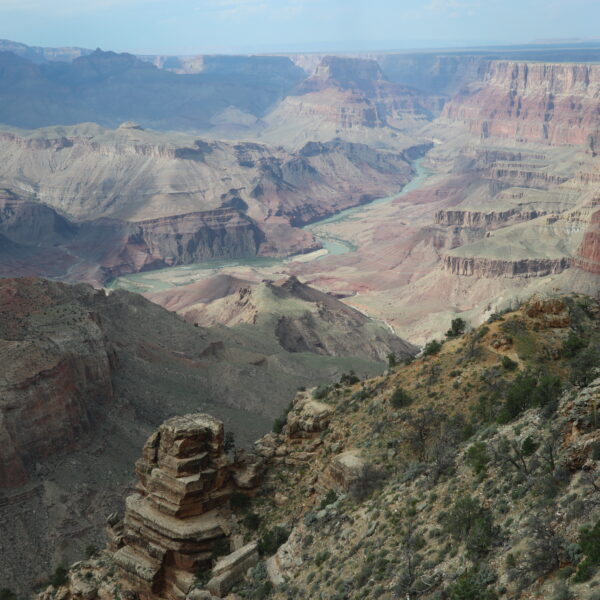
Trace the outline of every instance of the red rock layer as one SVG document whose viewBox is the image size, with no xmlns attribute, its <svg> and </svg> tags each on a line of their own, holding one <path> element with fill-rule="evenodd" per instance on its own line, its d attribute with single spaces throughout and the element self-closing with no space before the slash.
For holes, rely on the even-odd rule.
<svg viewBox="0 0 600 600">
<path fill-rule="evenodd" d="M 105 346 L 103 334 L 92 314 L 56 307 L 53 297 L 46 295 L 46 283 L 33 279 L 11 280 L 0 280 L 0 360 L 5 367 L 0 378 L 0 441 L 2 448 L 0 455 L 0 489 L 20 486 L 28 481 L 28 472 L 38 460 L 80 444 L 94 417 L 94 411 L 112 400 L 113 395 L 110 370 L 110 354 Z M 62 310 L 64 325 L 60 330 L 46 328 L 46 315 L 56 310 Z"/>
<path fill-rule="evenodd" d="M 481 79 L 468 90 L 459 93 L 444 107 L 443 116 L 451 120 L 466 123 L 472 132 L 484 138 L 492 137 L 507 138 L 519 141 L 557 145 L 579 145 L 588 143 L 588 136 L 595 134 L 600 126 L 600 66 L 592 64 L 564 64 L 518 63 L 506 61 L 493 61 L 480 73 Z"/>
<path fill-rule="evenodd" d="M 600 211 L 596 211 L 592 216 L 591 222 L 590 226 L 584 235 L 583 240 L 578 251 L 578 256 L 575 260 L 574 265 L 588 272 L 596 274 L 600 274 Z"/>
</svg>

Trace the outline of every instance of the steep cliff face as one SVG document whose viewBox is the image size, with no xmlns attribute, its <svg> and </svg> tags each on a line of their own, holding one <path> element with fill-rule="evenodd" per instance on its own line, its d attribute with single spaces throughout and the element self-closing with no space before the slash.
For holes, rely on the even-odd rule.
<svg viewBox="0 0 600 600">
<path fill-rule="evenodd" d="M 499 211 L 485 212 L 473 210 L 460 210 L 446 209 L 436 212 L 435 217 L 435 223 L 444 226 L 464 227 L 483 228 L 487 230 L 505 226 L 512 223 L 534 219 L 547 214 L 543 211 L 534 210 L 530 211 L 517 209 L 516 208 L 503 211 Z"/>
<path fill-rule="evenodd" d="M 600 211 L 595 211 L 592 216 L 590 225 L 584 234 L 581 245 L 578 250 L 577 256 L 574 260 L 574 265 L 585 271 L 596 274 L 600 274 Z"/>
<path fill-rule="evenodd" d="M 43 291 L 44 283 L 34 280 L 19 282 L 5 280 L 0 287 L 0 329 L 1 333 L 0 354 L 6 367 L 0 380 L 1 395 L 0 406 L 0 436 L 5 443 L 5 451 L 0 458 L 0 489 L 20 486 L 27 482 L 30 474 L 39 460 L 73 448 L 82 443 L 93 422 L 103 410 L 107 410 L 113 399 L 111 372 L 112 351 L 106 342 L 95 313 L 78 306 L 63 307 L 64 323 L 59 334 L 49 327 L 62 311 Z M 94 295 L 90 288 L 87 294 Z"/>
<path fill-rule="evenodd" d="M 108 222 L 100 221 L 101 227 L 89 225 L 82 229 L 81 239 L 96 237 L 101 229 L 109 230 L 112 235 L 105 241 L 103 250 L 94 257 L 100 262 L 103 281 L 128 273 L 177 265 L 196 263 L 216 258 L 239 258 L 259 255 L 266 236 L 253 220 L 236 210 L 226 208 L 130 223 Z M 281 249 L 273 247 L 273 254 Z"/>
<path fill-rule="evenodd" d="M 568 258 L 546 259 L 524 259 L 514 260 L 492 259 L 480 257 L 465 257 L 446 255 L 444 259 L 444 269 L 455 275 L 489 278 L 502 277 L 516 277 L 520 278 L 541 277 L 559 273 L 568 268 L 572 261 Z"/>
<path fill-rule="evenodd" d="M 268 140 L 277 139 L 295 147 L 307 141 L 326 141 L 338 137 L 352 141 L 369 143 L 379 141 L 378 145 L 401 148 L 407 145 L 406 131 L 415 129 L 440 111 L 442 102 L 438 96 L 428 96 L 408 87 L 387 80 L 377 62 L 373 59 L 326 56 L 321 61 L 313 74 L 295 88 L 266 118 L 267 130 L 261 134 Z"/>
<path fill-rule="evenodd" d="M 585 64 L 545 64 L 503 61 L 491 61 L 488 68 L 479 69 L 479 81 L 471 85 L 469 91 L 459 92 L 444 108 L 443 117 L 455 121 L 465 123 L 471 132 L 483 138 L 507 138 L 515 141 L 559 145 L 585 145 L 589 136 L 595 134 L 600 125 L 598 94 L 600 90 L 600 66 Z"/>
</svg>

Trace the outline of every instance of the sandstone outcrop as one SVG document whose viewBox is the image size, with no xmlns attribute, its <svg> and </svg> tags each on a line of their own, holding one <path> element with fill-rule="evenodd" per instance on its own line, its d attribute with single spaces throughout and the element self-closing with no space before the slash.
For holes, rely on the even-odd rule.
<svg viewBox="0 0 600 600">
<path fill-rule="evenodd" d="M 577 256 L 574 260 L 574 265 L 585 271 L 596 274 L 600 274 L 600 211 L 596 211 L 591 218 L 591 222 L 585 233 L 581 244 L 578 250 Z"/>
<path fill-rule="evenodd" d="M 259 558 L 257 542 L 251 542 L 218 561 L 211 571 L 211 578 L 206 586 L 208 591 L 220 598 L 224 597 L 230 590 L 234 584 L 241 580 L 249 569 L 255 566 L 258 562 Z"/>
<path fill-rule="evenodd" d="M 143 598 L 149 599 L 157 595 L 180 600 L 185 598 L 196 580 L 195 574 L 199 569 L 208 568 L 217 543 L 224 541 L 231 530 L 232 524 L 230 517 L 223 511 L 233 490 L 229 469 L 229 461 L 223 449 L 223 424 L 208 415 L 188 415 L 167 420 L 149 439 L 144 448 L 143 458 L 135 465 L 139 481 L 138 492 L 127 499 L 123 532 L 113 544 L 119 547 L 113 555 L 125 581 Z"/>
<path fill-rule="evenodd" d="M 363 457 L 358 449 L 352 449 L 335 456 L 328 467 L 319 478 L 318 485 L 326 490 L 332 490 L 338 493 L 346 493 L 351 491 L 355 491 L 356 487 L 360 485 L 369 468 L 369 464 Z"/>
</svg>

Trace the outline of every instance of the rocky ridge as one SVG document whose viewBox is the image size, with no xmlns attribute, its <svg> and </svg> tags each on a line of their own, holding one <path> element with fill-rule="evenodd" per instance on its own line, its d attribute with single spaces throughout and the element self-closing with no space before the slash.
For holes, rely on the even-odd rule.
<svg viewBox="0 0 600 600">
<path fill-rule="evenodd" d="M 194 284 L 179 286 L 174 290 L 147 294 L 148 298 L 170 310 L 174 310 L 189 322 L 207 326 L 220 324 L 235 328 L 251 325 L 258 331 L 270 331 L 287 351 L 294 353 L 309 352 L 326 356 L 352 355 L 370 360 L 386 361 L 390 351 L 402 359 L 413 354 L 418 349 L 396 337 L 385 324 L 376 322 L 332 296 L 305 285 L 294 276 L 286 277 L 277 280 L 256 282 L 240 280 L 225 274 Z"/>
</svg>

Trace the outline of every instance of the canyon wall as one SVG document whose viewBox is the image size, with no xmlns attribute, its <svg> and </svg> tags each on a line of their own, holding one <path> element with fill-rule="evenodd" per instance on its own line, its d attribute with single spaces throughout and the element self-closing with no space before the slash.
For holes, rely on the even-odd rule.
<svg viewBox="0 0 600 600">
<path fill-rule="evenodd" d="M 444 269 L 455 275 L 479 277 L 486 278 L 507 277 L 511 278 L 516 277 L 520 278 L 541 277 L 559 273 L 569 267 L 571 262 L 569 258 L 549 259 L 526 259 L 514 260 L 492 259 L 480 257 L 463 257 L 448 255 L 444 257 Z"/>
<path fill-rule="evenodd" d="M 596 274 L 600 274 L 600 211 L 595 211 L 591 217 L 591 222 L 589 227 L 584 234 L 582 242 L 578 250 L 577 256 L 574 261 L 575 266 L 590 273 Z"/>
<path fill-rule="evenodd" d="M 489 67 L 478 70 L 478 80 L 470 84 L 469 88 L 459 92 L 444 108 L 442 116 L 449 120 L 465 123 L 471 132 L 481 138 L 508 138 L 519 142 L 561 145 L 586 145 L 589 135 L 594 135 L 600 126 L 599 100 L 600 84 L 600 66 L 593 64 L 549 64 L 502 61 L 491 61 Z"/>
<path fill-rule="evenodd" d="M 22 284 L 5 279 L 0 289 L 0 333 L 0 354 L 5 368 L 0 383 L 0 437 L 3 442 L 3 451 L 0 457 L 0 489 L 20 486 L 26 483 L 37 461 L 80 445 L 100 412 L 107 409 L 113 398 L 111 371 L 112 351 L 106 343 L 96 314 L 76 307 L 58 309 L 49 298 L 42 300 L 31 288 L 37 285 L 34 279 Z M 48 330 L 48 324 L 61 314 L 63 315 L 63 327 L 60 334 Z M 35 319 L 28 319 L 30 311 L 35 311 Z M 94 294 L 90 287 L 88 294 Z"/>
</svg>

